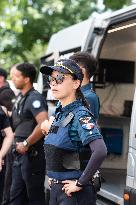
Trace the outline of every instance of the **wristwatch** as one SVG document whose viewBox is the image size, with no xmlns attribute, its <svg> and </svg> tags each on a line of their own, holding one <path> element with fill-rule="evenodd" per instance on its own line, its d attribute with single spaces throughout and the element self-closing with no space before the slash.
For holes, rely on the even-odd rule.
<svg viewBox="0 0 136 205">
<path fill-rule="evenodd" d="M 85 185 L 80 184 L 77 179 L 75 182 L 75 184 L 77 187 L 81 187 L 81 188 Z"/>
<path fill-rule="evenodd" d="M 24 140 L 23 143 L 24 147 L 29 147 L 29 144 L 27 140 Z"/>
</svg>

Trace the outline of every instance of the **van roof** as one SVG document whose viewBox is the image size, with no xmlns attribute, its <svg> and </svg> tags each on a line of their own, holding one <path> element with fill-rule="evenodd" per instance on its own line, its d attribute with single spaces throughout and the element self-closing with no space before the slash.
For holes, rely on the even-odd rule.
<svg viewBox="0 0 136 205">
<path fill-rule="evenodd" d="M 69 50 L 73 48 L 77 48 L 82 46 L 82 44 L 88 33 L 91 23 L 92 19 L 90 18 L 86 20 L 72 26 L 70 26 L 52 35 L 50 40 L 48 46 L 46 53 L 46 55 L 47 55 L 55 51 L 62 51 Z M 82 42 L 81 40 L 82 38 Z"/>
<path fill-rule="evenodd" d="M 94 23 L 94 21 L 92 20 L 96 19 L 95 23 L 95 27 L 96 25 L 99 27 L 102 21 L 103 20 L 105 19 L 106 20 L 114 18 L 117 18 L 124 14 L 124 13 L 134 11 L 136 10 L 136 4 L 133 5 L 125 7 L 124 8 L 113 12 L 111 11 L 107 11 L 103 13 L 99 14 L 96 12 L 92 13 L 92 14 L 88 19 L 81 22 L 68 27 L 59 31 L 51 36 L 47 49 L 45 54 L 46 56 L 54 52 L 61 52 L 71 50 L 76 48 L 80 48 L 81 51 L 82 49 L 82 48 L 89 32 Z"/>
</svg>

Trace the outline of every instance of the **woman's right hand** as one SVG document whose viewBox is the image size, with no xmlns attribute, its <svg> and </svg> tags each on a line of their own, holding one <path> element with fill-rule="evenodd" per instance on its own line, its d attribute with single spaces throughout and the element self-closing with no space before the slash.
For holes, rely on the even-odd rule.
<svg viewBox="0 0 136 205">
<path fill-rule="evenodd" d="M 62 181 L 62 182 L 64 185 L 62 189 L 67 195 L 67 196 L 71 197 L 73 192 L 77 192 L 81 190 L 83 188 L 81 187 L 76 186 L 76 184 L 74 180 L 64 180 L 66 181 Z"/>
<path fill-rule="evenodd" d="M 47 134 L 55 118 L 56 117 L 52 116 L 48 119 L 50 120 L 46 120 L 41 123 L 41 129 L 43 134 Z"/>
</svg>

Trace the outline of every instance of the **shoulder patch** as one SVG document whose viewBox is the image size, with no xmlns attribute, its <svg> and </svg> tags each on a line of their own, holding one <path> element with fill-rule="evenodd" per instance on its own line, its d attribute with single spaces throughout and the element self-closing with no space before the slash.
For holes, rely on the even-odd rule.
<svg viewBox="0 0 136 205">
<path fill-rule="evenodd" d="M 93 118 L 90 117 L 82 117 L 79 119 L 80 125 L 81 123 L 82 128 L 89 130 L 93 129 L 94 127 L 94 123 L 92 123 L 91 119 Z"/>
<path fill-rule="evenodd" d="M 32 106 L 35 108 L 40 108 L 41 106 L 41 102 L 39 100 L 35 100 L 34 102 L 33 100 Z"/>
</svg>

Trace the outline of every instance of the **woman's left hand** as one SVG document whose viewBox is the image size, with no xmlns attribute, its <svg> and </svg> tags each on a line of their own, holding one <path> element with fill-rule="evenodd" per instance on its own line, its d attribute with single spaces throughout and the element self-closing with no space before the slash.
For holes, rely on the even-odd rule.
<svg viewBox="0 0 136 205">
<path fill-rule="evenodd" d="M 66 191 L 64 192 L 68 195 L 66 196 L 72 196 L 71 192 L 72 193 L 73 192 L 77 192 L 81 190 L 82 188 L 81 187 L 77 187 L 75 184 L 75 181 L 71 180 L 64 180 L 66 181 L 62 181 L 62 182 L 64 185 L 62 189 L 64 191 Z"/>
</svg>

